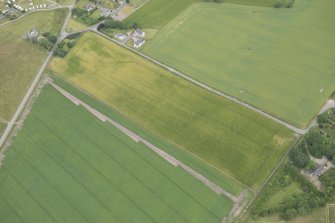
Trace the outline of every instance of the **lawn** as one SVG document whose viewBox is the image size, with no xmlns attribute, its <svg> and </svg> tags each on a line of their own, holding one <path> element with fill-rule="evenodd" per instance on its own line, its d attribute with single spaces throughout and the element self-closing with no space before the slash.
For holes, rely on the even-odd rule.
<svg viewBox="0 0 335 223">
<path fill-rule="evenodd" d="M 0 171 L 0 217 L 3 221 L 8 223 L 24 221 L 29 222 L 75 222 L 122 222 L 127 223 L 146 222 L 197 222 L 220 223 L 233 204 L 222 196 L 218 196 L 201 183 L 180 168 L 175 168 L 142 144 L 135 142 L 109 124 L 102 122 L 82 108 L 74 105 L 50 86 L 45 87 L 35 104 L 22 129 L 16 137 L 8 151 Z"/>
<path fill-rule="evenodd" d="M 143 52 L 165 63 L 202 82 L 264 110 L 300 127 L 306 127 L 325 102 L 335 88 L 335 63 L 333 59 L 335 55 L 335 28 L 332 24 L 335 18 L 335 2 L 331 0 L 296 0 L 294 9 L 278 9 L 266 7 L 253 7 L 230 4 L 198 3 L 194 4 L 167 25 L 156 35 L 154 39 L 144 46 Z"/>
<path fill-rule="evenodd" d="M 197 0 L 168 0 L 170 1 L 162 0 L 151 0 L 144 5 L 144 6 L 137 10 L 127 18 L 125 20 L 125 24 L 131 25 L 135 22 L 142 28 L 161 28 L 174 18 L 194 2 Z"/>
<path fill-rule="evenodd" d="M 295 181 L 288 186 L 284 188 L 282 188 L 271 196 L 267 202 L 266 201 L 265 206 L 270 207 L 274 207 L 284 200 L 289 198 L 294 195 L 299 194 L 303 192 L 299 187 L 299 186 Z"/>
<path fill-rule="evenodd" d="M 27 15 L 24 18 L 0 27 L 0 96 L 0 120 L 9 121 L 30 85 L 37 72 L 47 55 L 47 51 L 43 48 L 26 41 L 24 38 L 25 34 L 32 28 L 36 28 L 42 31 L 57 34 L 59 31 L 64 21 L 67 11 L 66 9 L 58 9 L 58 10 L 38 12 Z M 3 132 L 4 125 L 0 125 L 0 132 Z"/>
<path fill-rule="evenodd" d="M 226 173 L 233 176 L 243 183 L 252 186 L 257 187 L 271 171 L 280 158 L 292 144 L 293 134 L 287 129 L 258 114 L 236 104 L 226 100 L 196 86 L 180 78 L 128 51 L 93 33 L 86 33 L 64 59 L 54 57 L 49 67 L 53 72 L 61 76 L 98 99 L 115 108 L 123 114 L 145 127 L 162 136 Z"/>
</svg>

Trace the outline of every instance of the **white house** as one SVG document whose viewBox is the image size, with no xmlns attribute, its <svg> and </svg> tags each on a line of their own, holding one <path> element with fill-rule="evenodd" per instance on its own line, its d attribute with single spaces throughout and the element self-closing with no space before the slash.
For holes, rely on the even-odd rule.
<svg viewBox="0 0 335 223">
<path fill-rule="evenodd" d="M 114 35 L 114 37 L 120 40 L 123 40 L 127 38 L 127 35 L 126 34 L 118 33 Z"/>
<path fill-rule="evenodd" d="M 135 30 L 134 35 L 134 36 L 141 37 L 145 37 L 145 32 L 144 32 L 140 29 L 139 28 Z"/>
<path fill-rule="evenodd" d="M 94 3 L 90 2 L 86 4 L 85 10 L 88 12 L 92 12 L 96 7 L 96 5 Z"/>
<path fill-rule="evenodd" d="M 140 48 L 145 42 L 146 41 L 142 39 L 138 39 L 134 41 L 133 47 L 138 48 Z"/>
<path fill-rule="evenodd" d="M 37 29 L 34 28 L 27 33 L 27 37 L 30 39 L 34 39 L 38 37 L 39 33 Z"/>
</svg>

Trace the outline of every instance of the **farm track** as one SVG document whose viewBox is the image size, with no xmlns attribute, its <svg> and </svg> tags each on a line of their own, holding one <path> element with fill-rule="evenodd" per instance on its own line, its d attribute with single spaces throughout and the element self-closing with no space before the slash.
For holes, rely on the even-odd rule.
<svg viewBox="0 0 335 223">
<path fill-rule="evenodd" d="M 101 121 L 103 122 L 107 122 L 111 124 L 129 137 L 136 142 L 141 142 L 172 165 L 175 167 L 180 167 L 195 178 L 203 183 L 211 190 L 215 193 L 219 195 L 223 195 L 227 197 L 235 203 L 241 203 L 241 197 L 237 197 L 226 191 L 222 188 L 211 181 L 199 173 L 183 163 L 146 140 L 142 138 L 135 133 L 126 128 L 120 124 L 101 113 L 87 104 L 80 100 L 49 80 L 50 85 L 52 86 L 65 97 L 77 106 L 81 106 L 83 107 Z"/>
</svg>

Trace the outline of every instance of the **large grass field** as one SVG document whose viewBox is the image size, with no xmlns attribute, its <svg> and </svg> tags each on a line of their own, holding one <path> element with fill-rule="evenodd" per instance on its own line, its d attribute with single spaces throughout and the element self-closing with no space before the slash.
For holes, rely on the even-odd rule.
<svg viewBox="0 0 335 223">
<path fill-rule="evenodd" d="M 11 223 L 18 222 L 60 222 L 64 223 L 101 222 L 145 223 L 152 222 L 197 222 L 220 223 L 233 204 L 225 197 L 216 195 L 203 184 L 181 169 L 174 167 L 142 144 L 135 142 L 109 124 L 102 122 L 82 108 L 74 105 L 50 86 L 46 86 L 39 97 L 26 121 L 7 152 L 3 164 L 0 169 L 0 216 L 1 222 Z"/>
<path fill-rule="evenodd" d="M 42 31 L 57 34 L 62 26 L 67 10 L 63 9 L 58 9 L 60 10 L 38 12 L 28 15 L 23 18 L 9 24 L 0 27 L 0 110 L 0 120 L 7 121 L 11 118 L 19 103 L 22 99 L 37 72 L 47 55 L 47 51 L 41 47 L 28 42 L 24 38 L 25 34 L 32 28 L 36 28 Z M 5 126 L 0 123 L 0 136 Z"/>
<path fill-rule="evenodd" d="M 335 27 L 332 23 L 335 18 L 335 2 L 331 0 L 296 0 L 294 9 L 278 9 L 266 7 L 253 7 L 229 4 L 198 3 L 194 4 L 167 25 L 143 48 L 143 52 L 179 70 L 196 79 L 264 110 L 301 127 L 306 127 L 325 102 L 335 88 L 335 41 Z"/>
<path fill-rule="evenodd" d="M 125 23 L 132 25 L 135 21 L 141 28 L 160 28 L 166 24 L 194 2 L 197 0 L 168 0 L 170 1 L 162 0 L 151 0 L 148 2 L 138 10 L 136 11 L 125 20 Z"/>
<path fill-rule="evenodd" d="M 86 33 L 64 59 L 54 58 L 51 62 L 49 67 L 55 73 L 60 75 L 96 98 L 112 106 L 122 113 L 149 129 L 164 137 L 228 174 L 232 175 L 240 181 L 250 186 L 257 187 L 271 171 L 274 166 L 292 143 L 293 135 L 289 130 L 256 113 L 200 88 L 180 78 L 128 51 L 104 38 L 92 33 Z"/>
</svg>

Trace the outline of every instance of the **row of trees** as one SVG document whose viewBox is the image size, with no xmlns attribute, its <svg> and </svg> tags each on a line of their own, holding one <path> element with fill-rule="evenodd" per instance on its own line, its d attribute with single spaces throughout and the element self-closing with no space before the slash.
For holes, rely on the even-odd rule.
<svg viewBox="0 0 335 223">
<path fill-rule="evenodd" d="M 92 18 L 91 15 L 94 11 L 94 10 L 91 12 L 87 12 L 86 10 L 79 8 L 75 7 L 77 8 L 72 9 L 72 16 L 75 20 L 79 20 L 80 22 L 88 25 L 91 26 L 98 23 L 99 22 L 104 20 L 104 17 L 100 17 L 96 19 L 97 18 Z"/>
<path fill-rule="evenodd" d="M 69 36 L 61 42 L 58 44 L 57 44 L 55 49 L 54 54 L 55 55 L 59 57 L 65 57 L 68 53 L 70 49 L 74 47 L 77 41 L 77 40 L 80 36 L 80 34 L 74 34 L 70 36 Z"/>
<path fill-rule="evenodd" d="M 128 29 L 133 28 L 135 29 L 139 27 L 135 21 L 132 25 L 129 25 L 121 21 L 116 21 L 112 18 L 106 18 L 104 22 L 104 23 L 100 24 L 99 23 L 98 30 L 111 29 Z"/>
<path fill-rule="evenodd" d="M 277 1 L 274 5 L 275 8 L 292 8 L 294 4 L 294 0 L 290 0 L 287 2 L 284 0 L 277 0 Z"/>
</svg>

